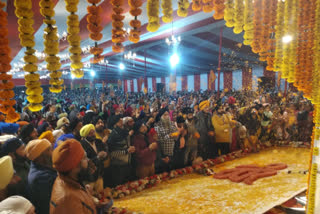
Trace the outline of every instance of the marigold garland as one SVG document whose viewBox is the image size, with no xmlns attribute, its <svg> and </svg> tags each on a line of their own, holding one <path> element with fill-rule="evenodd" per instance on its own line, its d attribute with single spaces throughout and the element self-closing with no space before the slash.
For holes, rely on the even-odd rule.
<svg viewBox="0 0 320 214">
<path fill-rule="evenodd" d="M 12 76 L 8 75 L 10 79 L 4 78 L 0 78 L 0 112 L 6 115 L 5 122 L 10 123 L 18 121 L 20 119 L 20 115 L 17 113 L 13 107 L 17 102 L 11 98 L 14 98 L 14 93 L 12 89 L 14 88 L 14 84 L 11 80 Z M 0 71 L 1 77 L 3 73 L 3 75 L 7 75 L 6 73 L 10 71 L 11 67 L 10 65 L 11 59 L 10 54 L 11 50 L 9 46 L 8 33 L 8 22 L 7 18 L 8 14 L 3 10 L 5 3 L 0 2 Z"/>
<path fill-rule="evenodd" d="M 262 34 L 259 41 L 259 45 L 260 49 L 258 53 L 259 53 L 260 56 L 259 60 L 262 61 L 266 61 L 268 54 L 268 41 L 270 37 L 270 34 L 269 29 L 270 29 L 269 25 L 271 24 L 270 19 L 271 21 L 270 14 L 270 10 L 271 0 L 262 0 L 262 15 L 261 34 Z"/>
<path fill-rule="evenodd" d="M 19 30 L 20 34 L 19 36 L 21 45 L 26 48 L 24 60 L 25 60 L 25 66 L 23 67 L 24 71 L 29 72 L 26 76 L 26 84 L 27 90 L 34 92 L 32 96 L 28 95 L 27 100 L 30 102 L 29 109 L 34 112 L 41 110 L 42 108 L 41 102 L 43 101 L 42 92 L 39 79 L 39 75 L 35 73 L 38 69 L 38 67 L 36 64 L 36 57 L 34 56 L 35 50 L 33 49 L 34 45 L 34 38 L 33 34 L 34 30 L 32 25 L 33 23 L 32 16 L 33 18 L 32 4 L 32 0 L 15 0 L 14 3 L 16 9 L 15 13 L 18 18 Z"/>
<path fill-rule="evenodd" d="M 251 45 L 251 44 L 253 40 L 254 31 L 253 18 L 253 0 L 245 0 L 244 18 L 244 23 L 243 30 L 244 28 L 244 33 L 243 38 L 244 36 L 244 42 L 242 42 L 246 45 Z"/>
<path fill-rule="evenodd" d="M 159 0 L 147 0 L 147 9 L 148 21 L 147 30 L 150 32 L 155 32 L 159 29 L 160 25 L 159 10 L 159 4 L 160 4 Z"/>
<path fill-rule="evenodd" d="M 262 15 L 261 17 L 262 11 L 262 0 L 255 0 L 254 3 L 254 14 L 253 18 L 254 30 L 254 34 L 252 44 L 252 50 L 254 53 L 258 53 L 261 51 L 260 42 L 262 34 Z"/>
<path fill-rule="evenodd" d="M 101 17 L 102 9 L 100 5 L 96 6 L 101 0 L 87 0 L 87 2 L 92 4 L 93 5 L 87 7 L 88 14 L 87 19 L 87 28 L 90 33 L 89 36 L 95 43 L 94 48 L 90 48 L 90 53 L 94 55 L 93 59 L 89 60 L 93 63 L 97 63 L 104 59 L 104 57 L 100 55 L 103 51 L 103 48 L 98 48 L 98 44 L 97 42 L 101 40 L 103 36 L 101 32 L 103 28 L 101 25 L 101 21 L 102 21 Z"/>
<path fill-rule="evenodd" d="M 215 12 L 214 13 L 213 18 L 217 20 L 222 19 L 224 18 L 224 14 L 225 4 L 224 6 L 225 0 L 213 0 L 213 8 Z"/>
<path fill-rule="evenodd" d="M 276 43 L 275 34 L 275 27 L 277 23 L 276 22 L 277 12 L 277 8 L 278 0 L 271 0 L 270 11 L 270 15 L 269 30 L 270 38 L 268 42 L 267 53 L 268 53 L 267 58 L 267 65 L 266 69 L 272 71 L 274 70 L 275 50 Z"/>
<path fill-rule="evenodd" d="M 141 15 L 142 11 L 140 8 L 142 6 L 143 2 L 140 0 L 128 0 L 128 3 L 131 8 L 130 11 L 130 13 L 133 17 L 134 15 L 134 20 L 132 20 L 130 21 L 130 25 L 132 28 L 129 34 L 129 40 L 134 43 L 138 43 L 140 40 L 140 36 L 141 32 L 140 29 L 141 25 L 141 21 L 139 21 L 137 17 L 140 15 Z"/>
<path fill-rule="evenodd" d="M 195 11 L 200 11 L 202 8 L 201 0 L 192 0 L 192 10 Z"/>
<path fill-rule="evenodd" d="M 161 6 L 163 15 L 162 17 L 162 21 L 165 23 L 169 23 L 173 21 L 173 13 L 172 4 L 172 0 L 162 0 L 162 2 Z"/>
<path fill-rule="evenodd" d="M 82 51 L 80 45 L 81 37 L 78 35 L 80 31 L 79 24 L 79 19 L 78 15 L 74 14 L 77 12 L 78 8 L 77 8 L 79 1 L 77 0 L 65 0 L 66 5 L 66 9 L 70 14 L 67 18 L 67 31 L 69 35 L 68 35 L 67 39 L 70 46 L 69 50 L 70 54 L 71 63 L 70 67 L 71 73 L 74 77 L 79 78 L 83 77 L 84 73 L 82 69 L 83 68 L 83 64 L 81 61 L 81 55 Z"/>
<path fill-rule="evenodd" d="M 214 8 L 213 5 L 213 1 L 211 0 L 202 0 L 203 6 L 202 4 L 202 9 L 204 13 L 208 13 L 212 12 Z"/>
<path fill-rule="evenodd" d="M 124 50 L 124 48 L 122 44 L 125 40 L 125 35 L 124 37 L 125 31 L 119 26 L 123 26 L 123 22 L 122 22 L 124 18 L 125 17 L 120 14 L 123 13 L 123 9 L 120 7 L 123 6 L 123 0 L 112 0 L 111 3 L 113 6 L 112 22 L 113 27 L 112 32 L 112 42 L 114 43 L 112 47 L 113 52 L 118 52 L 116 53 L 123 52 Z M 118 23 L 118 25 L 113 24 L 115 23 Z"/>
<path fill-rule="evenodd" d="M 226 26 L 229 27 L 233 27 L 235 23 L 234 16 L 234 5 L 233 0 L 226 0 L 225 5 L 224 15 L 224 19 L 226 22 Z"/>
<path fill-rule="evenodd" d="M 59 52 L 59 43 L 58 38 L 51 40 L 52 37 L 46 35 L 56 34 L 57 32 L 57 27 L 53 26 L 56 22 L 55 21 L 52 17 L 53 17 L 55 13 L 54 10 L 54 3 L 50 0 L 41 0 L 39 4 L 41 9 L 40 8 L 40 12 L 44 18 L 44 23 L 48 25 L 47 26 L 45 30 L 44 39 L 44 51 L 47 55 L 46 59 L 45 60 L 47 63 L 47 68 L 50 73 L 50 77 L 53 79 L 53 83 L 49 89 L 51 92 L 56 93 L 60 93 L 62 90 L 62 84 L 58 84 L 62 81 L 59 79 L 62 75 L 61 71 L 61 75 L 56 75 L 60 72 L 58 71 L 61 67 L 60 58 L 56 56 Z"/>
<path fill-rule="evenodd" d="M 282 39 L 284 35 L 284 30 L 283 26 L 284 20 L 284 2 L 280 1 L 277 6 L 277 24 L 275 28 L 276 32 L 275 33 L 275 40 L 276 44 L 275 53 L 274 67 L 274 71 L 279 71 L 277 72 L 281 73 L 282 67 L 282 62 L 283 48 L 283 44 Z"/>
<path fill-rule="evenodd" d="M 314 27 L 314 55 L 315 53 L 314 58 L 313 74 L 312 79 L 313 79 L 312 88 L 312 102 L 315 104 L 320 104 L 320 88 L 319 84 L 320 80 L 320 1 L 316 1 L 315 9 L 315 13 L 314 22 L 315 20 Z M 317 123 L 320 123 L 320 120 L 318 120 Z M 320 105 L 316 105 L 319 106 L 320 106 Z"/>
<path fill-rule="evenodd" d="M 244 1 L 242 0 L 235 0 L 234 20 L 234 27 L 233 32 L 236 34 L 238 34 L 242 32 L 243 31 L 244 19 Z"/>
<path fill-rule="evenodd" d="M 177 15 L 180 17 L 186 17 L 188 14 L 188 9 L 190 5 L 189 1 L 187 0 L 179 0 L 178 2 L 178 6 Z"/>
</svg>

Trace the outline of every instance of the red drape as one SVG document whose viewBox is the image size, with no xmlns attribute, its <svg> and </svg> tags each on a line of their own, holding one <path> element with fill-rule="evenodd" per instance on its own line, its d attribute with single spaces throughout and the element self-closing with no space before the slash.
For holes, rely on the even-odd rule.
<svg viewBox="0 0 320 214">
<path fill-rule="evenodd" d="M 152 77 L 152 88 L 153 92 L 156 92 L 157 89 L 156 84 L 156 78 L 154 77 Z"/>
<path fill-rule="evenodd" d="M 124 91 L 125 93 L 129 91 L 128 90 L 127 80 L 124 80 Z"/>
<path fill-rule="evenodd" d="M 187 76 L 182 76 L 181 79 L 182 77 L 181 81 L 182 89 L 183 91 L 187 91 L 188 89 L 188 83 Z"/>
<path fill-rule="evenodd" d="M 134 84 L 133 80 L 130 80 L 130 84 L 131 92 L 134 92 Z"/>
<path fill-rule="evenodd" d="M 251 90 L 252 88 L 252 68 L 243 68 L 242 71 L 242 89 L 247 89 Z"/>
<path fill-rule="evenodd" d="M 166 91 L 166 86 L 165 77 L 161 77 L 161 83 L 164 84 L 164 89 L 162 90 Z"/>
<path fill-rule="evenodd" d="M 262 68 L 265 70 L 263 70 L 263 74 L 266 78 L 267 77 L 271 78 L 272 82 L 272 86 L 274 87 L 275 85 L 275 81 L 276 83 L 275 78 L 275 72 L 274 71 L 270 71 L 265 68 L 267 67 Z"/>
<path fill-rule="evenodd" d="M 196 75 L 194 75 L 194 91 L 199 91 L 200 89 L 200 75 L 198 74 Z"/>
<path fill-rule="evenodd" d="M 233 79 L 232 71 L 225 71 L 223 72 L 224 78 L 224 89 L 227 89 L 232 90 L 233 84 L 232 85 Z"/>
<path fill-rule="evenodd" d="M 143 84 L 143 78 L 138 78 L 137 81 L 137 86 L 138 92 L 141 92 L 142 82 Z"/>
</svg>

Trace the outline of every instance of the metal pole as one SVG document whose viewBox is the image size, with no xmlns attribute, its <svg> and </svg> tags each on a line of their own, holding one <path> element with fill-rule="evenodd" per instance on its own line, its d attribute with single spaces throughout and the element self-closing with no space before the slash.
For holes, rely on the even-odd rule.
<svg viewBox="0 0 320 214">
<path fill-rule="evenodd" d="M 223 28 L 222 26 L 220 29 L 220 41 L 219 50 L 219 54 L 218 69 L 218 91 L 217 93 L 219 99 L 220 96 L 220 80 L 221 64 L 221 58 L 222 44 Z"/>
</svg>

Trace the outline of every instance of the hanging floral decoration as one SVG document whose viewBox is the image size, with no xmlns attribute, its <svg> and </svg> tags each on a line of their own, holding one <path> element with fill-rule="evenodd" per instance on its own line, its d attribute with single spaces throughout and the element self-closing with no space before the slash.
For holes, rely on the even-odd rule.
<svg viewBox="0 0 320 214">
<path fill-rule="evenodd" d="M 122 44 L 125 40 L 125 35 L 124 37 L 125 32 L 123 29 L 123 22 L 122 22 L 125 17 L 122 15 L 121 15 L 123 12 L 123 8 L 120 7 L 123 6 L 123 0 L 112 0 L 111 3 L 113 5 L 112 24 L 113 27 L 112 32 L 112 42 L 114 43 L 112 47 L 113 52 L 119 53 L 124 51 L 124 48 Z"/>
<path fill-rule="evenodd" d="M 129 40 L 134 43 L 138 43 L 140 40 L 140 36 L 141 32 L 140 29 L 141 25 L 141 21 L 137 19 L 140 14 L 141 16 L 142 10 L 140 7 L 141 7 L 143 3 L 141 0 L 128 0 L 128 3 L 131 8 L 130 9 L 130 13 L 133 17 L 134 15 L 134 19 L 130 21 L 130 25 L 133 29 L 130 30 L 129 35 Z"/>
<path fill-rule="evenodd" d="M 283 46 L 282 37 L 283 39 L 284 33 L 283 25 L 284 21 L 284 2 L 280 1 L 277 6 L 277 24 L 275 27 L 276 32 L 275 33 L 275 39 L 276 45 L 275 52 L 274 67 L 274 71 L 278 71 L 281 75 L 282 64 Z"/>
<path fill-rule="evenodd" d="M 172 0 L 162 0 L 162 2 L 161 6 L 163 15 L 162 17 L 162 21 L 165 23 L 169 23 L 173 21 L 173 13 L 172 4 Z"/>
<path fill-rule="evenodd" d="M 214 8 L 213 5 L 213 1 L 211 0 L 202 0 L 203 6 L 202 4 L 202 9 L 204 13 L 208 13 L 212 12 Z"/>
<path fill-rule="evenodd" d="M 253 0 L 245 0 L 244 17 L 244 23 L 243 27 L 244 31 L 244 42 L 242 42 L 246 45 L 251 45 L 251 44 L 253 40 L 254 31 L 253 18 Z"/>
<path fill-rule="evenodd" d="M 71 66 L 71 73 L 74 77 L 79 78 L 83 77 L 84 73 L 82 69 L 83 68 L 83 64 L 81 61 L 82 57 L 81 56 L 82 50 L 80 46 L 81 39 L 79 35 L 80 31 L 79 24 L 79 18 L 76 14 L 79 1 L 77 0 L 65 0 L 66 5 L 66 9 L 70 14 L 67 18 L 67 31 L 69 35 L 68 35 L 67 39 L 69 43 L 70 46 L 69 51 L 71 56 L 70 57 L 71 63 L 70 68 Z"/>
<path fill-rule="evenodd" d="M 103 48 L 99 48 L 98 45 L 98 41 L 100 41 L 101 40 L 103 36 L 101 32 L 103 28 L 101 25 L 101 17 L 102 9 L 100 5 L 99 6 L 95 5 L 97 4 L 102 0 L 87 0 L 88 3 L 93 4 L 87 7 L 88 16 L 87 17 L 87 28 L 90 33 L 89 36 L 91 40 L 95 41 L 94 47 L 90 48 L 90 53 L 94 55 L 94 56 L 91 60 L 92 63 L 98 63 L 105 58 L 102 56 L 101 55 L 103 51 Z"/>
<path fill-rule="evenodd" d="M 242 32 L 243 31 L 244 19 L 244 1 L 242 0 L 235 0 L 234 20 L 234 27 L 233 32 L 236 34 L 238 34 Z"/>
<path fill-rule="evenodd" d="M 234 16 L 235 15 L 234 12 L 235 8 L 233 0 L 226 0 L 225 5 L 224 15 L 224 19 L 226 22 L 226 26 L 229 27 L 233 27 L 235 23 Z"/>
<path fill-rule="evenodd" d="M 276 44 L 275 33 L 275 27 L 277 23 L 276 21 L 277 13 L 277 8 L 278 0 L 271 0 L 270 9 L 270 13 L 269 17 L 270 19 L 268 25 L 269 30 L 270 38 L 268 42 L 267 52 L 268 54 L 266 59 L 267 61 L 267 65 L 266 69 L 272 71 L 274 70 L 275 51 Z"/>
<path fill-rule="evenodd" d="M 186 17 L 188 14 L 188 9 L 190 5 L 189 0 L 179 0 L 178 2 L 178 6 L 177 15 L 180 17 Z"/>
<path fill-rule="evenodd" d="M 217 20 L 223 19 L 224 18 L 224 14 L 225 4 L 224 6 L 225 0 L 213 0 L 213 5 L 214 13 L 213 18 Z"/>
<path fill-rule="evenodd" d="M 313 80 L 312 85 L 312 100 L 314 104 L 317 104 L 317 107 L 320 107 L 320 96 L 320 87 L 319 83 L 320 81 L 320 72 L 319 74 L 320 68 L 320 1 L 316 1 L 315 6 L 312 8 L 316 8 L 315 11 L 315 15 L 313 19 L 314 23 L 314 45 L 313 49 L 314 53 L 314 58 L 313 56 L 314 62 L 313 68 L 312 75 L 313 73 L 312 80 Z M 319 120 L 318 120 L 313 123 L 320 123 L 320 117 Z M 298 73 L 297 70 L 296 73 Z M 300 22 L 299 25 L 300 27 Z"/>
<path fill-rule="evenodd" d="M 52 86 L 48 89 L 54 93 L 60 93 L 62 90 L 62 85 L 64 81 L 60 79 L 62 75 L 62 72 L 58 71 L 61 67 L 60 58 L 56 56 L 59 52 L 59 41 L 57 36 L 57 27 L 54 26 L 56 23 L 54 19 L 52 18 L 55 14 L 54 9 L 54 3 L 50 0 L 41 0 L 39 4 L 40 6 L 40 12 L 44 19 L 44 23 L 48 26 L 44 30 L 44 52 L 46 55 L 47 68 L 50 73 L 51 78 L 49 82 Z"/>
<path fill-rule="evenodd" d="M 159 4 L 160 4 L 159 0 L 147 0 L 147 9 L 148 21 L 147 30 L 150 32 L 155 32 L 159 29 L 160 25 L 159 10 Z"/>
<path fill-rule="evenodd" d="M 271 22 L 270 21 L 271 19 L 270 14 L 270 10 L 271 0 L 262 0 L 262 5 L 261 22 L 261 35 L 259 41 L 259 45 L 260 49 L 258 53 L 259 53 L 260 57 L 259 60 L 262 61 L 267 61 L 268 51 L 269 45 L 268 47 L 268 42 L 271 36 L 270 33 L 270 26 Z"/>
<path fill-rule="evenodd" d="M 27 88 L 26 93 L 28 95 L 27 99 L 30 104 L 29 109 L 34 112 L 39 111 L 43 108 L 41 104 L 43 100 L 43 96 L 42 95 L 43 91 L 40 86 L 41 84 L 39 80 L 41 76 L 35 72 L 38 70 L 37 62 L 38 60 L 36 56 L 34 55 L 35 51 L 33 48 L 35 45 L 33 33 L 34 33 L 33 25 L 34 21 L 33 22 L 32 0 L 15 0 L 14 3 L 16 9 L 15 13 L 18 18 L 20 43 L 22 47 L 26 48 L 24 59 L 26 64 L 22 69 L 30 74 L 25 75 L 25 84 Z"/>
<path fill-rule="evenodd" d="M 8 14 L 3 10 L 5 3 L 0 2 L 0 113 L 6 114 L 5 121 L 6 122 L 10 123 L 18 121 L 20 119 L 20 115 L 17 113 L 13 107 L 16 103 L 16 101 L 12 99 L 15 95 L 13 89 L 15 84 L 11 80 L 12 76 L 7 74 L 11 68 L 10 64 L 11 60 L 10 54 L 11 50 L 9 46 L 8 33 L 8 22 L 7 18 Z"/>
<path fill-rule="evenodd" d="M 201 0 L 192 0 L 192 10 L 195 11 L 200 11 L 202 8 Z"/>
<path fill-rule="evenodd" d="M 252 50 L 254 53 L 258 53 L 261 51 L 260 42 L 262 35 L 262 15 L 261 17 L 262 11 L 262 0 L 255 0 L 254 3 L 254 14 L 253 18 L 254 30 L 254 34 L 252 44 Z"/>
</svg>

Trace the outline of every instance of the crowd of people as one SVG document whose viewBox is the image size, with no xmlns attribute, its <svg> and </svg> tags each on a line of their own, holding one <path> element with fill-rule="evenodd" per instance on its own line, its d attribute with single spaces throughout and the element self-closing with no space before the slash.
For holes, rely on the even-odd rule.
<svg viewBox="0 0 320 214">
<path fill-rule="evenodd" d="M 53 213 L 104 213 L 112 207 L 112 198 L 105 194 L 105 189 L 130 181 L 190 165 L 240 149 L 258 152 L 262 144 L 272 145 L 280 141 L 284 142 L 295 141 L 310 142 L 313 124 L 313 106 L 300 94 L 291 91 L 284 95 L 276 91 L 261 92 L 245 91 L 221 91 L 220 93 L 207 91 L 163 93 L 125 93 L 104 88 L 91 90 L 83 88 L 74 90 L 66 90 L 59 94 L 44 93 L 44 109 L 38 113 L 29 111 L 24 93 L 17 93 L 16 109 L 21 115 L 21 120 L 13 124 L 0 122 L 0 175 L 0 212 L 10 210 L 14 213 Z"/>
</svg>

